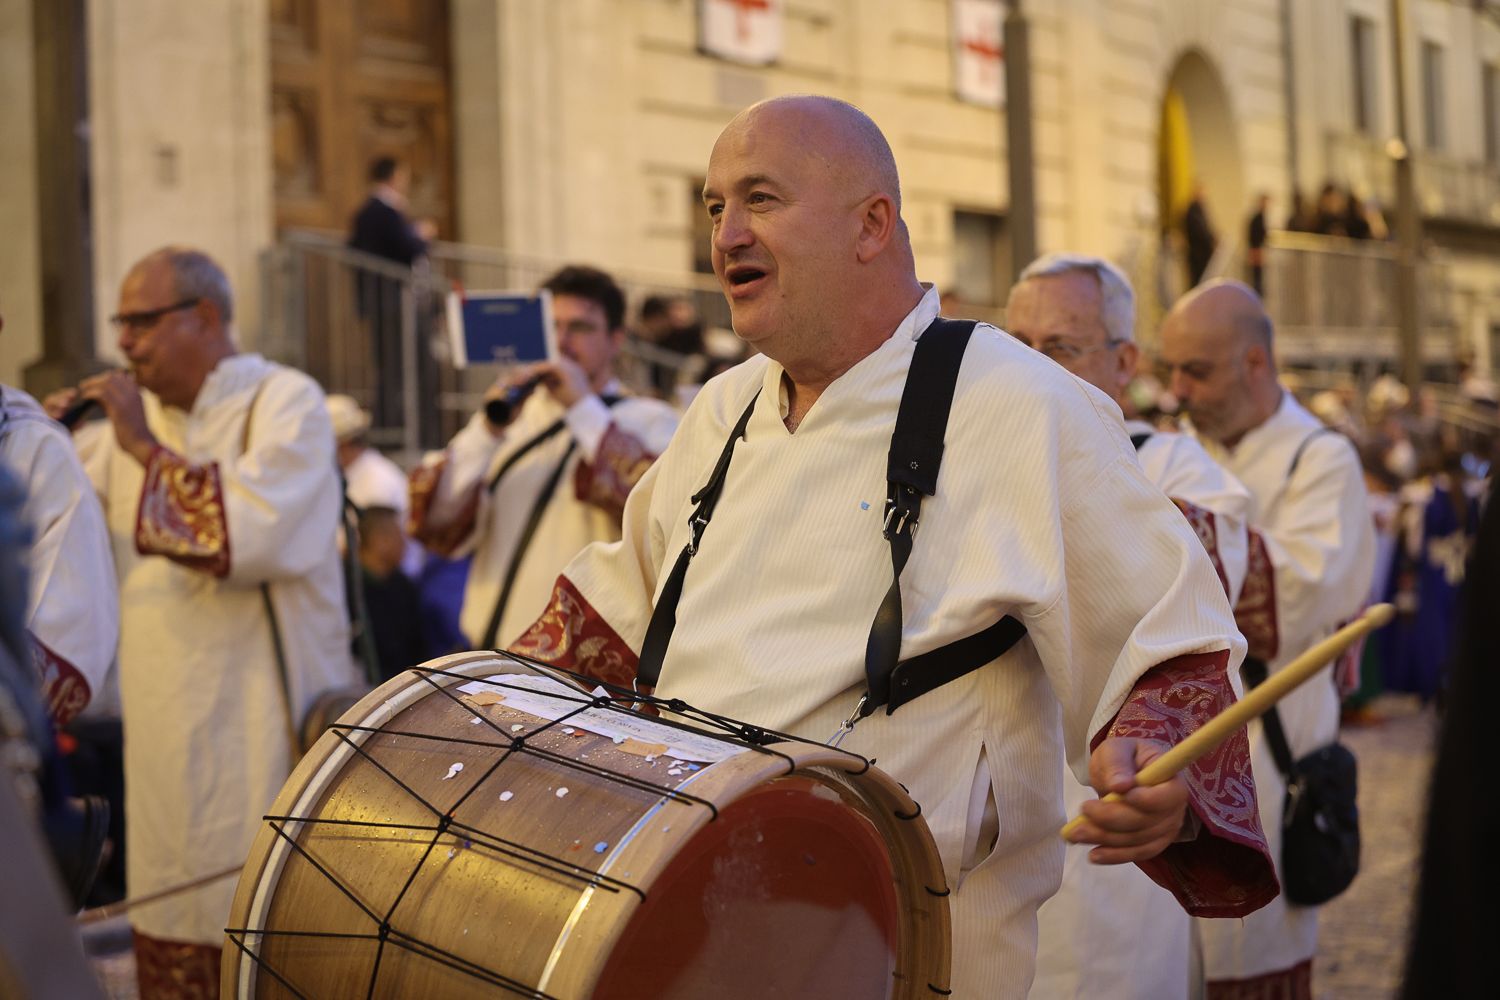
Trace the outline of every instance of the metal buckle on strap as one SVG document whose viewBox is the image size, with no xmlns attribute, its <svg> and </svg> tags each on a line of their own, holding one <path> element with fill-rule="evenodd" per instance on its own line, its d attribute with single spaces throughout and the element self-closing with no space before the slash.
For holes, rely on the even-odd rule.
<svg viewBox="0 0 1500 1000">
<path fill-rule="evenodd" d="M 690 555 L 696 555 L 708 520 L 697 513 L 689 521 L 690 537 L 687 548 Z"/>
<path fill-rule="evenodd" d="M 883 533 L 885 538 L 889 539 L 904 532 L 909 528 L 913 538 L 919 522 L 914 512 L 911 508 L 889 499 L 886 501 Z"/>
<path fill-rule="evenodd" d="M 854 728 L 868 699 L 868 693 L 862 694 L 851 713 L 827 743 L 831 748 L 838 749 L 844 739 Z"/>
</svg>

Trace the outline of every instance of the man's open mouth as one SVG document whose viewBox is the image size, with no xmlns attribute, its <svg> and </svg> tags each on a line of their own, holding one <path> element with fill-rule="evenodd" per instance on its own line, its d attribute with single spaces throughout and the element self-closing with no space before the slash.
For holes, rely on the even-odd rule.
<svg viewBox="0 0 1500 1000">
<path fill-rule="evenodd" d="M 732 290 L 748 289 L 753 284 L 766 276 L 766 271 L 752 266 L 740 266 L 729 269 L 725 274 Z"/>
</svg>

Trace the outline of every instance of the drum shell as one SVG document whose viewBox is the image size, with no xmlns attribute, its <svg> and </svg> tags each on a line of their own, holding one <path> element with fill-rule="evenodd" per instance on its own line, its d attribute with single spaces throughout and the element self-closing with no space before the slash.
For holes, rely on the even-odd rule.
<svg viewBox="0 0 1500 1000">
<path fill-rule="evenodd" d="M 639 770 L 653 785 L 678 783 L 687 801 L 612 781 L 600 784 L 568 771 L 527 766 L 520 754 L 476 786 L 472 779 L 485 754 L 494 755 L 492 738 L 411 754 L 420 762 L 400 778 L 434 804 L 456 797 L 460 780 L 470 780 L 481 821 L 505 826 L 505 840 L 542 850 L 599 878 L 590 882 L 511 858 L 497 867 L 489 835 L 455 827 L 444 834 L 405 894 L 391 924 L 454 955 L 504 953 L 498 966 L 517 986 L 560 997 L 588 997 L 645 895 L 716 812 L 794 771 L 801 776 L 855 770 L 857 758 L 813 745 L 784 745 L 772 753 L 743 752 L 718 763 L 668 778 L 663 763 L 625 756 L 604 737 L 578 733 L 565 737 L 556 726 L 542 739 L 608 763 L 628 781 Z M 897 963 L 908 979 L 924 979 L 914 997 L 947 985 L 948 914 L 940 862 L 918 810 L 896 783 L 874 769 L 846 781 L 818 778 L 862 812 L 892 850 L 893 878 L 903 893 Z M 318 881 L 324 880 L 268 822 L 255 841 L 235 899 L 230 929 L 312 926 L 367 934 L 376 923 Z M 336 731 L 324 735 L 295 771 L 269 815 L 432 825 L 416 799 L 380 796 L 381 784 L 396 788 L 386 775 L 354 773 L 358 755 Z M 351 827 L 309 834 L 316 824 L 274 821 L 320 858 L 336 845 L 352 892 L 378 913 L 387 908 L 434 833 L 414 831 L 406 841 L 388 829 L 372 839 Z M 426 697 L 450 715 L 458 708 L 420 676 L 420 668 L 385 684 L 345 713 L 340 726 L 386 727 L 403 712 L 398 729 L 407 726 Z M 305 964 L 317 978 L 303 991 L 315 996 L 364 995 L 376 941 L 352 938 Z M 378 995 L 454 995 L 484 984 L 426 961 L 423 974 L 387 961 Z M 492 653 L 452 656 L 423 666 L 463 675 L 433 679 L 447 688 L 511 669 Z M 222 982 L 226 995 L 250 995 L 251 984 L 271 985 L 239 948 L 251 937 L 230 934 Z M 460 805 L 453 818 L 463 824 L 474 817 Z M 305 941 L 279 949 L 288 954 L 309 948 Z M 452 763 L 466 763 L 456 777 L 445 776 Z M 496 705 L 486 712 L 515 724 Z M 261 954 L 279 950 L 261 938 Z M 380 735 L 366 739 L 396 741 L 412 739 Z"/>
</svg>

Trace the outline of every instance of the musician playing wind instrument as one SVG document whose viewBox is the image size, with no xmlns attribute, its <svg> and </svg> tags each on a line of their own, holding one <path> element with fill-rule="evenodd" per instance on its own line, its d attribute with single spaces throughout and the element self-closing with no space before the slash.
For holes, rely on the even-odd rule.
<svg viewBox="0 0 1500 1000">
<path fill-rule="evenodd" d="M 1187 295 L 1173 307 L 1162 327 L 1162 358 L 1171 371 L 1170 390 L 1182 401 L 1192 432 L 1210 454 L 1245 484 L 1252 498 L 1248 573 L 1234 613 L 1253 659 L 1264 662 L 1272 673 L 1358 612 L 1368 591 L 1374 560 L 1373 528 L 1358 455 L 1346 437 L 1326 429 L 1281 386 L 1276 374 L 1271 322 L 1254 291 L 1239 282 L 1217 280 Z M 1316 950 L 1317 908 L 1290 904 L 1283 897 L 1242 921 L 1212 920 L 1199 922 L 1209 997 L 1311 998 L 1311 963 Z M 1325 677 L 1307 683 L 1276 707 L 1294 760 L 1331 742 L 1337 734 L 1339 701 L 1333 681 Z M 1275 857 L 1280 858 L 1284 781 L 1258 722 L 1249 729 L 1262 823 Z"/>
<path fill-rule="evenodd" d="M 348 619 L 335 535 L 341 502 L 330 422 L 319 386 L 303 374 L 237 350 L 232 333 L 232 296 L 223 270 L 200 251 L 166 247 L 139 261 L 123 280 L 114 326 L 133 373 L 111 372 L 83 382 L 81 396 L 100 402 L 108 419 L 82 428 L 74 438 L 106 513 L 118 578 L 122 620 L 119 659 L 125 746 L 128 890 L 135 897 L 243 862 L 261 818 L 293 764 L 290 728 L 319 692 L 357 680 L 349 650 Z M 131 911 L 142 998 L 218 995 L 220 946 L 235 883 L 227 879 Z M 70 394 L 54 394 L 47 407 L 56 414 L 71 402 Z"/>
<path fill-rule="evenodd" d="M 1006 335 L 980 325 L 963 348 L 934 491 L 916 508 L 902 463 L 889 462 L 897 411 L 922 338 L 957 344 L 962 327 L 935 327 L 938 293 L 917 282 L 892 151 L 877 126 L 855 107 L 826 97 L 788 97 L 757 104 L 734 118 L 715 143 L 702 196 L 713 226 L 712 256 L 739 335 L 763 353 L 706 385 L 671 444 L 628 499 L 621 542 L 587 548 L 558 579 L 551 606 L 514 648 L 627 685 L 640 665 L 660 665 L 658 695 L 821 741 L 838 731 L 868 687 L 878 705 L 898 696 L 896 672 L 922 693 L 891 714 L 878 710 L 857 721 L 842 746 L 871 758 L 910 789 L 935 837 L 952 891 L 953 996 L 1025 997 L 1032 976 L 1038 905 L 1058 887 L 1063 857 L 1062 759 L 1097 788 L 1130 791 L 1125 802 L 1087 804 L 1088 821 L 1075 835 L 1100 863 L 1136 862 L 1194 913 L 1237 917 L 1264 905 L 1278 890 L 1258 821 L 1243 732 L 1170 782 L 1133 788 L 1137 768 L 1235 698 L 1228 675 L 1244 651 L 1217 573 L 1186 519 L 1141 472 L 1112 401 Z M 917 657 L 982 632 L 984 654 L 1003 631 L 1012 645 L 942 685 Z M 710 481 L 720 484 L 710 524 L 696 495 Z M 925 443 L 914 461 L 920 474 L 932 452 Z M 902 659 L 889 675 L 867 667 Z M 904 572 L 893 553 L 911 543 Z"/>
<path fill-rule="evenodd" d="M 590 267 L 566 266 L 541 285 L 552 293 L 559 358 L 507 371 L 491 389 L 491 399 L 525 387 L 538 386 L 520 404 L 496 411 L 482 407 L 453 438 L 445 451 L 432 454 L 411 474 L 411 530 L 415 538 L 442 555 L 474 554 L 465 590 L 459 626 L 472 644 L 488 649 L 513 641 L 546 606 L 554 578 L 567 561 L 590 542 L 616 540 L 626 495 L 668 443 L 677 425 L 677 411 L 658 399 L 626 395 L 616 375 L 616 360 L 625 338 L 625 294 L 608 274 Z"/>
</svg>

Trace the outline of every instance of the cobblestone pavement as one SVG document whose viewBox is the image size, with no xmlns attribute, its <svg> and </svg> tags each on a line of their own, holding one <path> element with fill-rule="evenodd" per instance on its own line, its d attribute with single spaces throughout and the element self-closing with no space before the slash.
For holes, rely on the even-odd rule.
<svg viewBox="0 0 1500 1000">
<path fill-rule="evenodd" d="M 1394 996 L 1399 985 L 1406 945 L 1410 900 L 1418 874 L 1417 863 L 1436 723 L 1432 710 L 1419 710 L 1413 699 L 1385 698 L 1374 709 L 1384 720 L 1374 726 L 1345 729 L 1342 738 L 1358 758 L 1360 773 L 1359 801 L 1363 841 L 1362 870 L 1349 890 L 1326 907 L 1321 917 L 1319 954 L 1315 965 L 1314 990 L 1317 1000 L 1383 1000 Z M 129 951 L 94 957 L 95 970 L 111 1000 L 135 1000 L 134 963 Z"/>
<path fill-rule="evenodd" d="M 1397 995 L 1407 946 L 1407 931 L 1411 900 L 1419 873 L 1418 860 L 1425 817 L 1427 783 L 1433 757 L 1437 719 L 1432 709 L 1420 710 L 1414 699 L 1388 697 L 1376 703 L 1373 710 L 1385 720 L 1373 726 L 1345 729 L 1341 738 L 1358 759 L 1362 844 L 1362 870 L 1349 890 L 1326 906 L 1321 915 L 1318 955 L 1314 967 L 1314 993 L 1318 1000 L 1381 1000 Z"/>
</svg>

